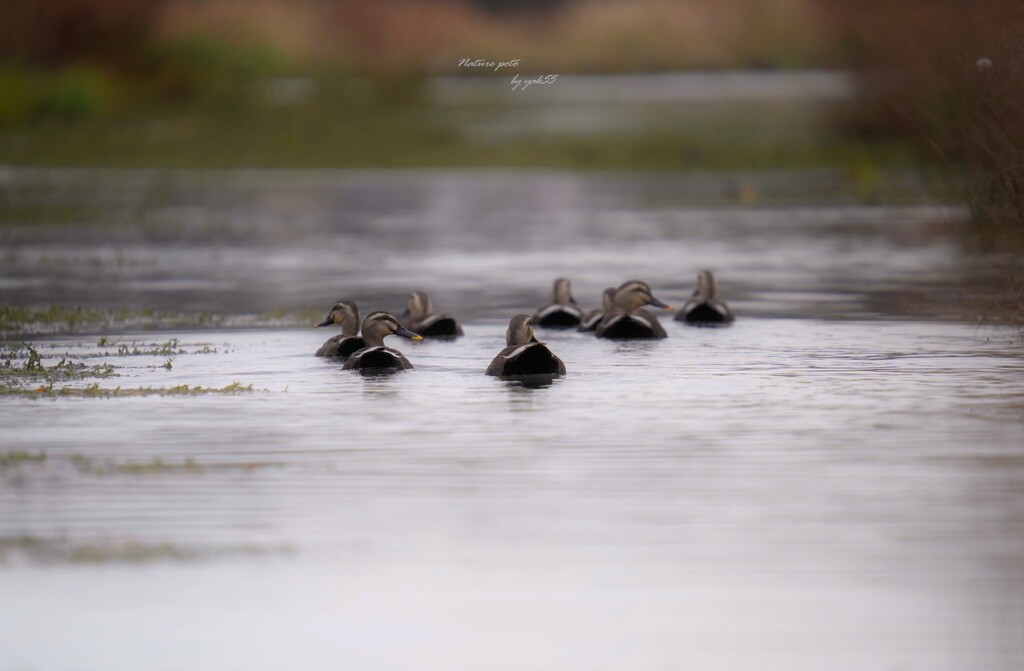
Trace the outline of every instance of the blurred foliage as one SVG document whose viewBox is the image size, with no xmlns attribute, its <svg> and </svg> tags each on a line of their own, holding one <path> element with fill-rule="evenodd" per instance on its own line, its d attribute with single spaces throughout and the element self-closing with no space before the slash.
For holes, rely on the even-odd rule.
<svg viewBox="0 0 1024 671">
<path fill-rule="evenodd" d="M 999 0 L 976 0 L 970 4 L 953 0 L 905 0 L 899 3 L 867 0 L 854 7 L 837 0 L 822 0 L 845 57 L 859 69 L 860 104 L 843 118 L 843 128 L 855 138 L 904 137 L 912 139 L 944 164 L 951 184 L 971 206 L 974 242 L 991 249 L 1024 249 L 1024 57 L 1020 54 L 1024 38 L 1024 4 Z"/>
<path fill-rule="evenodd" d="M 65 69 L 57 74 L 46 88 L 38 107 L 39 114 L 72 120 L 100 115 L 112 109 L 116 96 L 116 86 L 102 70 L 86 66 L 76 66 Z"/>
<path fill-rule="evenodd" d="M 142 63 L 141 56 L 154 40 L 167 0 L 5 0 L 0 6 L 0 61 L 17 62 L 26 66 L 53 68 L 81 62 L 97 63 L 109 69 L 121 71 L 135 71 Z"/>
<path fill-rule="evenodd" d="M 815 0 L 584 0 L 534 3 L 529 6 L 459 0 L 145 0 L 7 0 L 0 13 L 0 160 L 17 164 L 170 166 L 523 166 L 642 169 L 860 166 L 850 174 L 872 174 L 880 160 L 906 164 L 913 159 L 896 141 L 879 148 L 858 146 L 859 140 L 837 141 L 808 112 L 774 114 L 760 107 L 709 121 L 682 115 L 674 126 L 532 137 L 481 137 L 466 131 L 476 110 L 431 104 L 430 75 L 482 75 L 482 71 L 458 68 L 460 58 L 523 59 L 519 72 L 635 72 L 691 68 L 804 67 L 833 62 L 835 51 L 820 26 Z"/>
<path fill-rule="evenodd" d="M 211 0 L 207 2 L 171 2 L 161 23 L 163 36 L 204 33 L 234 44 L 264 42 L 301 61 L 344 62 L 366 75 L 395 70 L 456 73 L 461 58 L 497 60 L 521 59 L 530 72 L 628 72 L 703 67 L 805 66 L 819 61 L 827 47 L 816 25 L 813 0 L 634 0 L 577 0 L 573 2 L 470 2 L 466 0 L 374 0 L 335 0 L 331 2 L 271 0 Z"/>
<path fill-rule="evenodd" d="M 453 0 L 413 1 L 299 0 L 9 0 L 0 7 L 0 126 L 154 115 L 157 129 L 163 124 L 164 111 L 192 105 L 191 118 L 224 112 L 242 115 L 256 102 L 284 104 L 314 97 L 337 106 L 334 116 L 375 116 L 369 109 L 398 110 L 423 103 L 428 75 L 439 73 L 481 74 L 457 68 L 459 58 L 522 59 L 524 72 L 611 72 L 686 68 L 808 64 L 817 49 L 808 20 L 808 0 L 725 0 L 712 7 L 696 0 L 537 2 L 528 6 Z"/>
<path fill-rule="evenodd" d="M 463 108 L 386 100 L 384 96 L 409 97 L 410 87 L 396 85 L 390 90 L 357 78 L 323 76 L 274 79 L 244 89 L 238 97 L 202 105 L 180 104 L 69 123 L 54 119 L 0 129 L 0 154 L 15 164 L 68 166 L 183 167 L 526 167 L 653 170 L 692 169 L 758 169 L 836 166 L 846 168 L 856 182 L 868 184 L 881 168 L 916 165 L 917 157 L 899 141 L 864 142 L 834 135 L 814 105 L 761 102 L 738 106 L 729 102 L 692 104 L 674 114 L 669 125 L 615 127 L 573 132 L 530 132 L 528 122 L 521 133 L 489 133 L 515 119 L 517 112 L 500 105 Z M 24 205 L 0 203 L 0 220 L 30 216 Z M 83 217 L 76 210 L 66 216 Z"/>
<path fill-rule="evenodd" d="M 103 70 L 96 67 L 85 65 L 75 65 L 53 72 L 41 71 L 23 67 L 9 66 L 0 70 L 0 124 L 48 117 L 68 121 L 74 121 L 106 114 L 115 108 L 121 94 L 119 83 Z"/>
<path fill-rule="evenodd" d="M 383 88 L 426 74 L 457 73 L 460 58 L 522 59 L 524 72 L 623 72 L 705 67 L 805 66 L 820 61 L 825 46 L 814 24 L 811 0 L 721 0 L 713 5 L 699 0 L 587 0 L 485 5 L 464 0 L 375 0 L 144 0 L 8 0 L 0 5 L 0 65 L 50 74 L 81 65 L 101 71 L 131 95 L 168 95 L 172 100 L 199 93 L 221 83 L 217 78 L 228 70 L 242 76 L 265 74 L 287 66 L 299 71 L 326 65 L 382 81 Z M 5 81 L 5 97 L 25 100 L 30 94 Z M 7 105 L 6 116 L 38 114 L 24 105 Z"/>
</svg>

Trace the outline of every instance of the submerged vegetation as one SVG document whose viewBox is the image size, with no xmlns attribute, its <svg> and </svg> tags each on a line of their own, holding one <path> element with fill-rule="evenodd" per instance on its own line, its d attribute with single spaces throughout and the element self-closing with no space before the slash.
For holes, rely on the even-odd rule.
<svg viewBox="0 0 1024 671">
<path fill-rule="evenodd" d="M 189 326 L 194 327 L 212 327 L 220 325 L 222 318 L 206 313 L 184 313 L 166 312 L 149 309 L 136 310 L 91 308 L 82 306 L 66 306 L 53 304 L 46 306 L 20 306 L 5 304 L 0 306 L 0 337 L 61 333 L 86 333 L 100 331 L 111 331 L 135 328 L 146 330 Z"/>
<path fill-rule="evenodd" d="M 29 398 L 117 398 L 151 396 L 185 396 L 230 395 L 257 391 L 252 384 L 244 385 L 238 381 L 222 387 L 208 387 L 184 384 L 168 387 L 105 387 L 97 383 L 85 386 L 66 386 L 58 388 L 51 383 L 33 388 L 27 388 L 5 384 L 0 386 L 0 396 L 17 396 Z"/>
<path fill-rule="evenodd" d="M 163 343 L 150 345 L 140 349 L 134 340 L 130 345 L 125 343 L 118 343 L 117 356 L 163 356 L 179 354 L 185 354 L 188 352 L 179 346 L 179 342 L 177 338 L 173 338 Z"/>
<path fill-rule="evenodd" d="M 104 379 L 120 376 L 119 367 L 109 363 L 90 365 L 74 362 L 65 354 L 57 363 L 49 364 L 37 348 L 26 342 L 2 344 L 4 348 L 0 353 L 0 397 L 47 398 L 113 398 L 151 396 L 185 396 L 230 395 L 257 391 L 252 384 L 245 385 L 236 381 L 224 386 L 210 386 L 183 384 L 168 386 L 104 386 L 98 382 L 82 383 L 91 379 Z M 116 354 L 104 351 L 85 355 L 96 357 L 150 356 L 161 357 L 169 353 L 173 355 L 214 353 L 218 351 L 206 345 L 191 351 L 179 346 L 178 339 L 171 339 L 165 343 L 152 345 L 142 350 L 134 345 L 120 345 Z M 104 347 L 113 343 L 105 336 L 97 340 L 97 347 Z M 172 369 L 171 358 L 167 358 L 164 363 L 150 368 Z"/>
<path fill-rule="evenodd" d="M 199 561 L 242 556 L 258 557 L 293 553 L 293 549 L 286 545 L 268 546 L 252 544 L 240 544 L 217 546 L 182 545 L 163 542 L 147 542 L 130 539 L 101 538 L 86 540 L 25 535 L 0 537 L 0 566 L 19 561 L 38 563 L 143 563 L 159 561 Z M 82 476 L 113 477 L 197 476 L 217 472 L 233 472 L 250 473 L 276 464 L 264 462 L 209 462 L 200 464 L 190 457 L 180 462 L 166 462 L 158 457 L 145 461 L 102 459 L 81 454 L 54 455 L 41 451 L 12 450 L 0 452 L 0 479 L 7 477 L 22 478 L 41 471 L 48 477 L 55 473 L 66 475 L 68 469 Z"/>
<path fill-rule="evenodd" d="M 43 451 L 35 452 L 14 451 L 10 452 L 0 452 L 0 472 L 6 469 L 25 464 L 39 464 L 45 462 L 47 457 Z"/>
<path fill-rule="evenodd" d="M 146 476 L 172 474 L 196 475 L 206 473 L 232 471 L 249 473 L 260 469 L 282 464 L 266 462 L 208 462 L 200 464 L 190 457 L 179 463 L 166 462 L 159 457 L 146 461 L 126 461 L 106 459 L 99 459 L 76 453 L 66 457 L 52 457 L 41 450 L 33 452 L 15 450 L 7 452 L 0 452 L 0 472 L 21 467 L 48 467 L 56 464 L 69 463 L 78 473 L 103 476 L 124 475 L 141 475 Z"/>
<path fill-rule="evenodd" d="M 52 304 L 47 306 L 23 306 L 0 304 L 0 339 L 40 335 L 90 333 L 107 333 L 134 330 L 161 330 L 187 328 L 233 328 L 303 326 L 319 316 L 318 312 L 305 311 L 299 312 L 280 311 L 255 315 L 227 315 L 198 312 L 193 313 L 155 310 L 150 308 L 134 309 L 106 309 Z M 118 355 L 170 355 L 187 353 L 178 349 L 176 340 L 161 344 L 146 345 L 140 350 L 134 341 L 130 345 L 118 342 Z M 204 346 L 203 350 L 189 353 L 215 353 L 216 349 Z M 105 334 L 100 340 L 99 345 L 114 344 Z"/>
<path fill-rule="evenodd" d="M 102 461 L 78 454 L 70 456 L 71 463 L 80 473 L 95 475 L 136 475 L 149 476 L 171 474 L 195 475 L 212 472 L 236 471 L 243 472 L 253 472 L 258 469 L 268 467 L 272 464 L 262 462 L 206 463 L 200 464 L 190 457 L 181 463 L 166 462 L 158 457 L 145 462 L 129 461 Z"/>
<path fill-rule="evenodd" d="M 23 342 L 4 345 L 8 348 L 0 353 L 0 390 L 6 389 L 11 381 L 21 382 L 44 383 L 44 388 L 51 389 L 55 383 L 93 378 L 107 378 L 118 376 L 111 364 L 102 364 L 90 366 L 82 363 L 76 363 L 63 356 L 59 362 L 49 366 L 44 363 L 42 355 L 32 345 Z M 26 357 L 20 365 L 16 363 L 22 356 Z"/>
<path fill-rule="evenodd" d="M 236 557 L 260 557 L 292 554 L 295 550 L 287 545 L 268 546 L 252 544 L 240 544 L 219 546 L 185 545 L 166 542 L 146 542 L 135 540 L 101 538 L 90 540 L 75 540 L 63 537 L 20 536 L 0 537 L 0 566 L 21 560 L 45 564 L 68 563 L 98 564 L 107 563 L 148 563 L 164 561 L 189 562 Z"/>
</svg>

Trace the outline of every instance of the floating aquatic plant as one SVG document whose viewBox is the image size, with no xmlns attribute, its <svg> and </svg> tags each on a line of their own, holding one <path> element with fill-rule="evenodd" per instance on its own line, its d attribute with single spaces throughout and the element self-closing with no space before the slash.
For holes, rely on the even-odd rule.
<svg viewBox="0 0 1024 671">
<path fill-rule="evenodd" d="M 43 355 L 29 343 L 23 342 L 0 354 L 0 395 L 6 390 L 19 388 L 18 382 L 28 382 L 33 383 L 41 381 L 51 388 L 55 382 L 78 380 L 92 378 L 108 378 L 116 375 L 114 368 L 110 363 L 91 366 L 71 361 L 65 356 L 57 363 L 51 366 L 45 365 Z M 21 358 L 23 351 L 27 351 L 27 356 L 20 365 L 16 365 L 16 360 Z"/>
<path fill-rule="evenodd" d="M 32 463 L 40 463 L 46 461 L 46 454 L 41 450 L 38 452 L 12 451 L 13 452 L 0 453 L 0 470 L 2 470 L 23 464 Z"/>
<path fill-rule="evenodd" d="M 205 312 L 190 313 L 161 311 L 146 307 L 138 309 L 103 309 L 56 305 L 42 306 L 17 306 L 2 303 L 0 307 L 0 339 L 12 337 L 45 334 L 108 332 L 98 337 L 97 346 L 103 347 L 119 343 L 109 335 L 109 331 L 151 330 L 186 328 L 236 328 L 305 326 L 319 315 L 319 311 L 278 311 L 261 314 L 243 315 L 215 315 Z M 202 353 L 215 353 L 215 350 Z"/>
<path fill-rule="evenodd" d="M 196 561 L 245 556 L 255 557 L 290 554 L 294 552 L 294 548 L 288 545 L 233 544 L 229 545 L 188 545 L 166 542 L 147 542 L 130 539 L 99 538 L 86 540 L 75 540 L 62 537 L 41 537 L 29 535 L 19 535 L 8 537 L 0 537 L 0 565 L 19 559 L 46 564 L 69 563 L 150 563 L 160 561 Z"/>
</svg>

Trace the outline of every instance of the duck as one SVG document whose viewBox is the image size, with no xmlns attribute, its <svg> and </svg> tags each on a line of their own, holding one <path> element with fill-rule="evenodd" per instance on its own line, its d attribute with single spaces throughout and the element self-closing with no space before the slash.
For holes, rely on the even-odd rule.
<svg viewBox="0 0 1024 671">
<path fill-rule="evenodd" d="M 697 287 L 692 296 L 675 315 L 675 320 L 684 322 L 690 325 L 701 326 L 711 326 L 728 324 L 734 321 L 735 317 L 727 305 L 718 298 L 718 288 L 716 279 L 712 271 L 704 269 L 698 274 Z"/>
<path fill-rule="evenodd" d="M 339 357 L 345 359 L 352 354 L 366 346 L 364 339 L 358 336 L 360 324 L 358 307 L 354 301 L 343 300 L 335 303 L 325 320 L 314 327 L 318 328 L 337 324 L 342 327 L 342 333 L 329 339 L 316 351 L 315 355 L 319 357 Z"/>
<path fill-rule="evenodd" d="M 453 339 L 463 335 L 463 330 L 455 318 L 448 314 L 434 314 L 431 300 L 426 291 L 414 291 L 409 296 L 407 309 L 404 315 L 404 326 L 424 337 L 444 339 Z"/>
<path fill-rule="evenodd" d="M 591 310 L 582 317 L 578 330 L 585 332 L 591 332 L 595 330 L 600 322 L 604 315 L 612 310 L 614 306 L 614 299 L 616 291 L 615 287 L 609 287 L 604 290 L 602 297 L 602 308 Z"/>
<path fill-rule="evenodd" d="M 612 310 L 605 314 L 595 329 L 595 335 L 600 338 L 617 339 L 660 339 L 668 336 L 654 314 L 642 307 L 649 305 L 671 310 L 671 306 L 654 297 L 651 288 L 647 283 L 637 280 L 631 280 L 624 283 L 615 291 Z"/>
<path fill-rule="evenodd" d="M 534 318 L 525 314 L 517 314 L 511 318 L 506 334 L 506 346 L 492 361 L 486 371 L 487 375 L 505 377 L 544 376 L 557 377 L 566 375 L 566 368 L 563 362 L 543 343 L 537 341 L 533 330 Z"/>
<path fill-rule="evenodd" d="M 537 310 L 533 316 L 533 321 L 536 326 L 550 328 L 570 328 L 580 325 L 582 314 L 572 294 L 570 279 L 562 277 L 555 280 L 551 292 L 551 304 Z"/>
<path fill-rule="evenodd" d="M 367 316 L 362 324 L 363 338 L 366 346 L 348 357 L 343 368 L 347 370 L 374 371 L 407 370 L 414 367 L 401 352 L 384 345 L 384 338 L 392 334 L 402 336 L 415 341 L 423 340 L 421 336 L 404 327 L 394 316 L 386 312 L 378 311 Z"/>
</svg>

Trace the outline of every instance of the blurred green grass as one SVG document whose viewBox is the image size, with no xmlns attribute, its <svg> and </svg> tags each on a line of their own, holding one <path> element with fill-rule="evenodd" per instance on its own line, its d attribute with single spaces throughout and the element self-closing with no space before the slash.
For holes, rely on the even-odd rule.
<svg viewBox="0 0 1024 671">
<path fill-rule="evenodd" d="M 830 127 L 829 110 L 811 101 L 782 103 L 765 101 L 708 103 L 672 107 L 625 124 L 557 132 L 531 129 L 526 114 L 534 114 L 543 123 L 544 108 L 524 109 L 499 102 L 470 106 L 436 104 L 427 99 L 425 80 L 405 78 L 395 81 L 326 73 L 311 77 L 247 77 L 171 103 L 129 101 L 113 112 L 45 116 L 28 121 L 0 125 L 0 160 L 11 165 L 185 168 L 358 168 L 513 167 L 647 170 L 842 167 L 860 171 L 916 165 L 919 155 L 898 138 L 865 141 L 840 134 Z M 520 127 L 513 133 L 501 131 L 510 121 Z M 275 100 L 274 96 L 294 96 L 296 100 Z"/>
<path fill-rule="evenodd" d="M 523 72 L 637 72 L 686 68 L 783 67 L 827 63 L 829 50 L 808 0 L 730 0 L 722 8 L 654 0 L 632 3 L 576 2 L 540 15 L 492 16 L 465 2 L 422 5 L 387 1 L 379 5 L 264 2 L 252 7 L 228 0 L 200 4 L 162 0 L 143 6 L 128 0 L 104 0 L 100 11 L 84 0 L 63 0 L 47 12 L 24 0 L 0 34 L 9 38 L 9 47 L 0 46 L 0 165 L 184 168 L 354 168 L 509 167 L 646 170 L 843 167 L 864 175 L 916 164 L 919 156 L 897 137 L 868 142 L 835 132 L 825 110 L 806 101 L 783 105 L 760 102 L 676 106 L 669 121 L 638 118 L 632 124 L 565 132 L 493 132 L 522 111 L 504 101 L 481 105 L 439 104 L 430 97 L 430 74 L 458 72 L 458 56 L 524 58 Z"/>
</svg>

